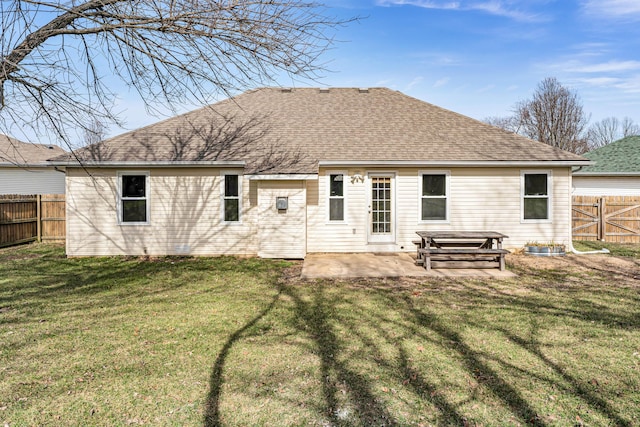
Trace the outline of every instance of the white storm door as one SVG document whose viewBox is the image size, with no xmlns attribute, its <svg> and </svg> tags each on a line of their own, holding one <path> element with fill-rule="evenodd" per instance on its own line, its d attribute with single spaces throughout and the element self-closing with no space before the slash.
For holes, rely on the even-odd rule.
<svg viewBox="0 0 640 427">
<path fill-rule="evenodd" d="M 369 174 L 369 210 L 368 241 L 371 243 L 390 243 L 395 242 L 395 231 L 396 227 L 395 220 L 396 215 L 395 210 L 395 188 L 395 178 L 393 174 Z"/>
</svg>

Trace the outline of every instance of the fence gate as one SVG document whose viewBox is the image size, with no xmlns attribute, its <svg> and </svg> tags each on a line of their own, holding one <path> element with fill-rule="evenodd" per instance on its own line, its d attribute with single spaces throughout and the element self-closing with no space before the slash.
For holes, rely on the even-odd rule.
<svg viewBox="0 0 640 427">
<path fill-rule="evenodd" d="M 572 227 L 574 240 L 599 240 L 618 243 L 640 243 L 640 197 L 634 196 L 609 196 L 605 197 L 583 196 L 573 196 L 572 216 L 573 222 Z"/>
</svg>

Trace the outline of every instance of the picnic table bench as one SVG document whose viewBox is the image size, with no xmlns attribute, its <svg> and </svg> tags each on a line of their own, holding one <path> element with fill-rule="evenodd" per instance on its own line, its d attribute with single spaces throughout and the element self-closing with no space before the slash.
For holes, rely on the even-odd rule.
<svg viewBox="0 0 640 427">
<path fill-rule="evenodd" d="M 416 231 L 421 240 L 414 241 L 417 247 L 417 254 L 416 263 L 424 266 L 426 270 L 432 269 L 432 261 L 436 261 L 443 266 L 459 266 L 468 263 L 475 267 L 482 266 L 489 262 L 491 266 L 496 267 L 503 271 L 505 266 L 504 256 L 510 252 L 502 248 L 502 240 L 508 236 L 501 233 L 490 231 Z"/>
</svg>

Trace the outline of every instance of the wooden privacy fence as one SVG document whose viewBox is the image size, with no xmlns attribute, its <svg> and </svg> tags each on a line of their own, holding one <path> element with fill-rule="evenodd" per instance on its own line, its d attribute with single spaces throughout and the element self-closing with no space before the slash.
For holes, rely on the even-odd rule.
<svg viewBox="0 0 640 427">
<path fill-rule="evenodd" d="M 62 242 L 65 238 L 65 195 L 34 195 L 30 196 L 18 195 L 0 195 L 0 247 L 35 241 L 55 241 Z"/>
<path fill-rule="evenodd" d="M 640 196 L 609 196 L 605 197 L 585 196 L 573 196 L 572 216 L 573 238 L 577 240 L 598 240 L 619 243 L 640 243 Z"/>
</svg>

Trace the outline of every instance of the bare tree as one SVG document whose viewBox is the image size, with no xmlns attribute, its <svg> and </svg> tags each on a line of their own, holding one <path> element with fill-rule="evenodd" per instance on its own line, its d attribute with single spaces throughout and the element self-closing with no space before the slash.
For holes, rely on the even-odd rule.
<svg viewBox="0 0 640 427">
<path fill-rule="evenodd" d="M 588 119 L 583 110 L 582 104 L 577 93 L 570 90 L 561 85 L 556 78 L 545 78 L 537 87 L 532 98 L 517 103 L 514 109 L 514 115 L 505 117 L 490 117 L 483 119 L 486 123 L 527 137 L 561 149 L 567 150 L 578 154 L 582 154 L 588 151 L 587 139 L 584 134 Z"/>
<path fill-rule="evenodd" d="M 591 150 L 599 148 L 609 144 L 619 139 L 631 136 L 640 135 L 640 127 L 631 119 L 626 117 L 621 121 L 614 117 L 609 117 L 595 123 L 589 128 L 587 136 L 590 151 Z"/>
<path fill-rule="evenodd" d="M 556 78 L 545 78 L 537 87 L 531 99 L 520 102 L 516 107 L 516 117 L 524 135 L 552 146 L 580 154 L 587 151 L 587 143 L 583 134 L 589 118 L 584 113 L 582 104 L 578 94 L 561 85 Z"/>
<path fill-rule="evenodd" d="M 209 103 L 219 94 L 229 95 L 256 85 L 274 81 L 278 74 L 284 72 L 295 78 L 314 78 L 325 68 L 318 58 L 333 42 L 331 31 L 344 22 L 328 17 L 319 5 L 298 0 L 74 0 L 58 1 L 25 0 L 4 2 L 0 6 L 0 21 L 2 33 L 2 56 L 0 67 L 0 131 L 19 126 L 32 127 L 37 133 L 50 132 L 67 142 L 71 131 L 84 128 L 95 120 L 119 124 L 115 103 L 117 94 L 112 91 L 112 79 L 116 77 L 135 91 L 151 111 L 157 111 L 157 107 L 173 107 L 185 102 Z"/>
<path fill-rule="evenodd" d="M 507 116 L 503 117 L 497 116 L 491 116 L 493 117 L 488 117 L 483 120 L 486 123 L 495 127 L 497 127 L 512 133 L 519 133 L 520 129 L 520 124 L 516 116 Z"/>
<path fill-rule="evenodd" d="M 633 120 L 626 116 L 622 121 L 621 125 L 622 131 L 622 137 L 624 138 L 630 136 L 640 136 L 640 125 L 636 124 Z"/>
<path fill-rule="evenodd" d="M 83 139 L 80 144 L 82 146 L 86 146 L 96 144 L 101 141 L 105 138 L 108 130 L 108 127 L 100 120 L 94 118 L 83 130 Z"/>
</svg>

